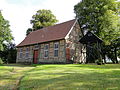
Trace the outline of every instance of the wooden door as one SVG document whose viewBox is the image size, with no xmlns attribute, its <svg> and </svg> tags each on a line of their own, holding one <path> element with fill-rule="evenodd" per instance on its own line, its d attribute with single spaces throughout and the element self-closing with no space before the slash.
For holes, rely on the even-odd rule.
<svg viewBox="0 0 120 90">
<path fill-rule="evenodd" d="M 34 52 L 33 63 L 36 64 L 38 63 L 38 50 L 35 50 Z"/>
<path fill-rule="evenodd" d="M 68 48 L 66 48 L 66 59 L 69 60 L 70 60 L 70 49 Z"/>
</svg>

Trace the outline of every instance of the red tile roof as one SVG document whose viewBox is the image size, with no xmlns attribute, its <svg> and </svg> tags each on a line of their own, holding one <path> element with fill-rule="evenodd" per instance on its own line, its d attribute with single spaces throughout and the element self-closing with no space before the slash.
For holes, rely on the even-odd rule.
<svg viewBox="0 0 120 90">
<path fill-rule="evenodd" d="M 46 27 L 36 31 L 31 32 L 19 45 L 16 46 L 18 47 L 28 45 L 40 43 L 51 41 L 56 40 L 64 39 L 65 37 L 68 33 L 74 24 L 75 23 L 75 19 L 73 20 L 71 20 L 63 23 L 57 24 L 53 26 Z"/>
</svg>

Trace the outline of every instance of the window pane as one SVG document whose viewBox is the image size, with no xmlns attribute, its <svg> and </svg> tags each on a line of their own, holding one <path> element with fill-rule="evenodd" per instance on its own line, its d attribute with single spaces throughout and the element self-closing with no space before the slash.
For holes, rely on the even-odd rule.
<svg viewBox="0 0 120 90">
<path fill-rule="evenodd" d="M 20 52 L 22 52 L 22 49 L 20 49 Z"/>
<path fill-rule="evenodd" d="M 44 57 L 48 57 L 49 51 L 48 53 L 49 47 L 49 45 L 47 43 L 44 47 Z"/>
<path fill-rule="evenodd" d="M 58 52 L 59 54 L 58 49 L 59 51 L 59 46 L 58 42 L 56 43 L 54 43 L 54 57 L 58 57 Z"/>
<path fill-rule="evenodd" d="M 48 50 L 48 45 L 45 45 L 45 50 Z"/>
<path fill-rule="evenodd" d="M 54 50 L 54 56 L 57 57 L 58 57 L 58 50 Z"/>
<path fill-rule="evenodd" d="M 54 46 L 54 48 L 58 48 L 58 43 L 55 43 Z"/>
<path fill-rule="evenodd" d="M 28 50 L 30 49 L 26 48 L 26 52 L 30 51 Z"/>
<path fill-rule="evenodd" d="M 19 56 L 19 58 L 22 58 L 22 49 L 20 49 Z"/>
<path fill-rule="evenodd" d="M 44 57 L 48 57 L 48 51 L 43 52 L 45 53 L 44 56 Z"/>
<path fill-rule="evenodd" d="M 29 52 L 29 48 L 26 48 L 26 52 L 25 57 L 28 58 Z"/>
<path fill-rule="evenodd" d="M 22 53 L 20 51 L 20 58 L 22 58 Z"/>
</svg>

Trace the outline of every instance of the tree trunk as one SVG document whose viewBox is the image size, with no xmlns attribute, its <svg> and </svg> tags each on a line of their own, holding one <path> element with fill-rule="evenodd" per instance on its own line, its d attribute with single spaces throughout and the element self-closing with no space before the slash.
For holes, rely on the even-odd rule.
<svg viewBox="0 0 120 90">
<path fill-rule="evenodd" d="M 115 57 L 115 61 L 118 65 L 117 54 L 117 49 L 116 46 L 114 50 Z"/>
<path fill-rule="evenodd" d="M 103 56 L 104 60 L 105 65 L 106 63 L 105 52 Z"/>
<path fill-rule="evenodd" d="M 114 59 L 111 59 L 113 63 L 114 65 L 115 63 Z"/>
</svg>

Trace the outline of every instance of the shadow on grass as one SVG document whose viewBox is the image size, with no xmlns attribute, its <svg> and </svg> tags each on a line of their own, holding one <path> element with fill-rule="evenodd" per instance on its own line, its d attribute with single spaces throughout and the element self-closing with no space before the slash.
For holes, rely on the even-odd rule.
<svg viewBox="0 0 120 90">
<path fill-rule="evenodd" d="M 39 90 L 37 89 L 44 90 L 44 89 L 47 90 L 61 89 L 68 90 L 82 90 L 80 89 L 89 90 L 102 90 L 111 89 L 120 90 L 120 70 L 114 70 L 109 72 L 103 73 L 96 72 L 84 73 L 73 73 L 75 72 L 71 73 L 67 72 L 62 73 L 58 72 L 57 74 L 57 72 L 53 73 L 42 73 L 44 72 L 38 73 L 40 72 L 33 74 L 35 73 L 29 74 L 22 80 L 22 81 L 20 85 L 20 90 L 22 89 L 23 90 Z"/>
<path fill-rule="evenodd" d="M 4 64 L 1 66 L 5 66 L 18 67 L 35 67 L 39 64 L 37 64 L 26 65 L 24 64 Z"/>
</svg>

